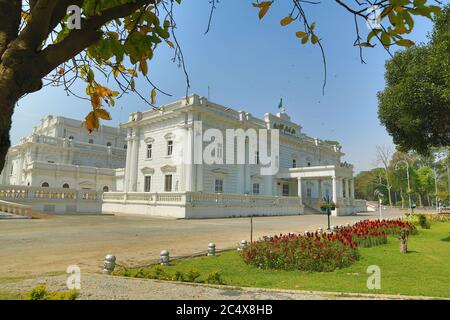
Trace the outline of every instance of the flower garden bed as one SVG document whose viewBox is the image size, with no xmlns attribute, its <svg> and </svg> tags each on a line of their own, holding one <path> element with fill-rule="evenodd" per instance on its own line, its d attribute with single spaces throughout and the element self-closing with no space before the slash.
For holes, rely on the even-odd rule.
<svg viewBox="0 0 450 320">
<path fill-rule="evenodd" d="M 290 234 L 264 238 L 249 245 L 240 253 L 245 263 L 264 269 L 316 271 L 322 272 L 331 271 L 349 266 L 359 258 L 358 247 L 371 247 L 386 244 L 388 235 L 398 236 L 402 230 L 406 229 L 410 235 L 417 233 L 415 226 L 407 221 L 397 220 L 379 220 L 371 221 L 367 220 L 356 223 L 352 226 L 337 228 L 331 233 L 322 233 Z"/>
</svg>

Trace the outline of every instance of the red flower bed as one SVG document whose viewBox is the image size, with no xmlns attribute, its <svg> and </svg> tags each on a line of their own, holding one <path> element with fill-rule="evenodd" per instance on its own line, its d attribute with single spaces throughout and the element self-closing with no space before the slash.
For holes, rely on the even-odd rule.
<svg viewBox="0 0 450 320">
<path fill-rule="evenodd" d="M 402 229 L 407 229 L 411 235 L 417 232 L 413 224 L 399 220 L 378 220 L 372 221 L 366 220 L 357 223 L 352 226 L 336 228 L 334 232 L 321 234 L 317 232 L 304 234 L 290 234 L 264 238 L 246 247 L 241 253 L 245 262 L 265 269 L 270 269 L 316 271 L 330 271 L 348 266 L 358 259 L 357 247 L 370 247 L 387 243 L 387 235 L 399 235 Z"/>
</svg>

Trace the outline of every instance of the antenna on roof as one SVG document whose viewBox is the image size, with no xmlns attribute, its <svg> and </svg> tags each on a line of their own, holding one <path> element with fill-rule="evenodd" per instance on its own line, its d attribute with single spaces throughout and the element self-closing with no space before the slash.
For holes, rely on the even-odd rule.
<svg viewBox="0 0 450 320">
<path fill-rule="evenodd" d="M 208 84 L 208 100 L 210 100 L 210 87 Z"/>
</svg>

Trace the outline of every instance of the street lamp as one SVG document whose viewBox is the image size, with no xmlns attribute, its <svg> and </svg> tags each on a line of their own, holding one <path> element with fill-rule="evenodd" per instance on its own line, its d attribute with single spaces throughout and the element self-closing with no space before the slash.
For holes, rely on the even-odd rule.
<svg viewBox="0 0 450 320">
<path fill-rule="evenodd" d="M 403 163 L 405 163 L 406 164 L 407 174 L 408 194 L 408 197 L 410 213 L 412 214 L 413 212 L 412 202 L 411 199 L 411 189 L 410 185 L 409 168 L 409 163 L 405 160 L 400 160 L 396 163 L 395 168 L 397 171 L 398 169 L 398 164 Z"/>
<path fill-rule="evenodd" d="M 379 220 L 382 220 L 382 200 L 384 196 L 384 194 L 380 191 L 377 189 L 375 189 L 374 194 L 374 195 L 378 197 L 379 201 Z"/>
<path fill-rule="evenodd" d="M 436 212 L 439 213 L 440 211 L 440 209 L 438 203 L 439 199 L 438 198 L 438 176 L 436 168 L 433 168 L 434 173 L 435 177 L 435 196 Z"/>
<path fill-rule="evenodd" d="M 331 201 L 329 195 L 328 195 L 322 199 L 324 200 L 320 206 L 321 211 L 327 214 L 328 218 L 328 225 L 327 232 L 331 232 L 330 220 L 331 212 L 331 211 L 336 209 L 336 205 Z"/>
</svg>

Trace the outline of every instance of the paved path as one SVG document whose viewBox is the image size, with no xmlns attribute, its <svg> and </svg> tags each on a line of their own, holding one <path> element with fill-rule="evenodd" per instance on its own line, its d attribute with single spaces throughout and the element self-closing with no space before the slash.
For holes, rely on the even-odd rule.
<svg viewBox="0 0 450 320">
<path fill-rule="evenodd" d="M 297 300 L 362 299 L 428 299 L 424 297 L 411 297 L 388 295 L 346 294 L 319 292 L 284 290 L 271 290 L 252 288 L 240 288 L 224 286 L 201 285 L 142 279 L 108 276 L 97 274 L 81 275 L 81 287 L 78 300 L 129 300 L 200 300 Z M 49 291 L 67 291 L 66 282 L 66 276 L 50 276 L 30 280 L 26 280 L 0 285 L 0 289 L 21 294 L 27 292 L 41 283 L 45 283 Z"/>
<path fill-rule="evenodd" d="M 206 250 L 208 242 L 216 242 L 217 249 L 234 247 L 243 239 L 250 239 L 250 218 L 191 220 L 171 220 L 159 218 L 128 216 L 89 216 L 73 215 L 71 216 L 51 216 L 45 219 L 0 220 L 0 278 L 6 277 L 42 274 L 46 272 L 63 271 L 70 265 L 78 265 L 83 273 L 100 271 L 104 256 L 109 253 L 116 255 L 119 263 L 130 265 L 142 265 L 158 259 L 161 249 L 168 249 L 172 256 L 188 255 Z M 320 215 L 302 215 L 304 216 L 254 217 L 254 239 L 267 235 L 291 232 L 300 232 L 326 227 L 326 216 Z M 357 216 L 339 217 L 332 217 L 332 224 L 336 225 L 350 223 L 363 219 L 377 219 L 377 213 L 365 213 Z M 400 212 L 385 212 L 386 217 L 397 217 Z"/>
</svg>

